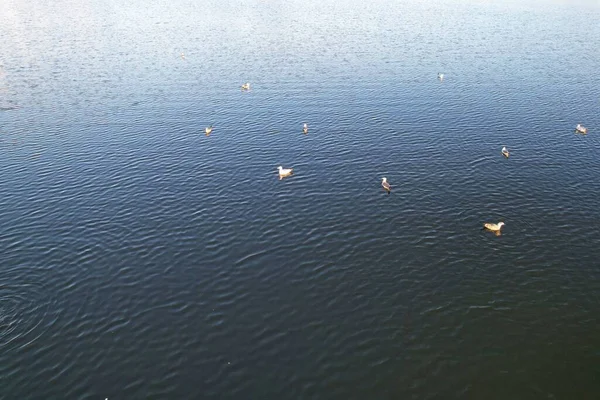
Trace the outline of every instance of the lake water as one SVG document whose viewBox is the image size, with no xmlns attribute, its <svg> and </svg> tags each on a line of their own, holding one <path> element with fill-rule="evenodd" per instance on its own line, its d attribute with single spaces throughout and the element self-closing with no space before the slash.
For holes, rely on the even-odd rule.
<svg viewBox="0 0 600 400">
<path fill-rule="evenodd" d="M 600 3 L 596 1 L 309 0 L 137 1 L 128 2 L 1 0 L 0 23 L 0 399 L 453 399 L 600 399 L 600 73 Z M 484 221 L 505 223 L 501 237 L 481 229 Z M 295 176 L 279 181 L 276 167 L 294 167 Z M 385 175 L 394 188 L 388 196 L 379 185 Z M 588 136 L 573 133 L 577 122 L 589 127 Z M 499 152 L 504 145 L 512 152 L 507 160 Z M 212 123 L 215 131 L 207 138 L 203 129 Z M 244 82 L 251 82 L 251 91 L 239 90 Z"/>
</svg>

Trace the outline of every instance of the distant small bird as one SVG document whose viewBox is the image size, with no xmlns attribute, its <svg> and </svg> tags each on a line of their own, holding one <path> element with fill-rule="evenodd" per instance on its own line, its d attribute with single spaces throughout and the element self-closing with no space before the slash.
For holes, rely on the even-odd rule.
<svg viewBox="0 0 600 400">
<path fill-rule="evenodd" d="M 308 133 L 308 127 L 306 123 L 304 123 L 303 128 L 303 133 L 306 134 Z"/>
<path fill-rule="evenodd" d="M 185 59 L 185 55 L 182 51 L 181 56 L 182 57 L 180 58 Z"/>
<path fill-rule="evenodd" d="M 575 130 L 580 133 L 587 134 L 588 129 L 580 124 L 577 124 Z"/>
<path fill-rule="evenodd" d="M 211 126 L 209 126 L 205 128 L 205 132 L 206 136 L 209 136 L 212 132 L 213 128 L 212 124 Z"/>
<path fill-rule="evenodd" d="M 442 73 L 438 73 L 438 79 L 441 81 L 443 81 L 444 77 L 444 74 Z"/>
<path fill-rule="evenodd" d="M 510 153 L 509 152 L 506 147 L 503 147 L 501 151 L 503 155 L 507 158 L 508 158 Z"/>
<path fill-rule="evenodd" d="M 503 226 L 505 225 L 504 222 L 499 222 L 498 224 L 488 223 L 484 223 L 484 227 L 489 230 L 493 232 L 500 232 L 502 227 Z"/>
<path fill-rule="evenodd" d="M 387 178 L 385 177 L 383 177 L 382 180 L 382 186 L 385 191 L 387 191 L 388 195 L 391 191 L 391 185 L 387 182 Z"/>
<path fill-rule="evenodd" d="M 246 83 L 242 85 L 241 88 L 241 89 L 246 91 L 250 90 L 250 83 Z"/>
<path fill-rule="evenodd" d="M 291 176 L 293 173 L 293 168 L 287 169 L 285 169 L 281 166 L 278 167 L 279 175 L 279 179 L 281 180 L 286 177 Z"/>
</svg>

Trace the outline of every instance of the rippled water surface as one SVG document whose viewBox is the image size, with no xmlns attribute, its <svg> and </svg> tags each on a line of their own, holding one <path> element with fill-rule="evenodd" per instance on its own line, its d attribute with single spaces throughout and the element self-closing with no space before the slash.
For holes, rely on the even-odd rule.
<svg viewBox="0 0 600 400">
<path fill-rule="evenodd" d="M 0 25 L 0 399 L 353 399 L 600 399 L 600 78 L 600 5 L 597 1 L 307 0 L 141 1 L 1 0 Z M 506 223 L 501 237 L 481 229 L 484 221 Z M 276 167 L 294 167 L 294 176 L 279 181 Z M 385 175 L 394 188 L 388 196 L 379 185 Z M 587 136 L 573 133 L 577 122 L 589 127 Z M 499 153 L 503 145 L 512 152 L 507 160 Z M 203 129 L 212 123 L 214 131 L 208 138 Z M 244 82 L 251 82 L 250 92 L 239 89 Z"/>
</svg>

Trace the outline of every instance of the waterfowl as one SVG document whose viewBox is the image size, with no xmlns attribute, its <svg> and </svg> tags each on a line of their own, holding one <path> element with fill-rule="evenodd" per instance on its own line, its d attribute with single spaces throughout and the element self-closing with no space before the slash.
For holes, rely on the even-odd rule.
<svg viewBox="0 0 600 400">
<path fill-rule="evenodd" d="M 500 222 L 496 224 L 492 223 L 484 223 L 484 227 L 489 230 L 495 232 L 500 232 L 500 231 L 503 225 L 504 227 L 504 222 Z"/>
<path fill-rule="evenodd" d="M 284 169 L 282 166 L 279 166 L 278 169 L 279 174 L 279 178 L 280 180 L 293 174 L 293 168 L 288 169 Z"/>
<path fill-rule="evenodd" d="M 509 152 L 506 148 L 507 147 L 503 147 L 501 151 L 503 155 L 507 158 L 508 158 L 510 153 Z"/>
<path fill-rule="evenodd" d="M 385 177 L 383 177 L 382 180 L 382 186 L 385 191 L 387 191 L 388 195 L 391 191 L 391 185 L 387 182 L 387 178 Z"/>
<path fill-rule="evenodd" d="M 582 124 L 577 124 L 575 130 L 580 133 L 587 134 L 587 128 L 581 125 Z"/>
<path fill-rule="evenodd" d="M 246 91 L 250 90 L 250 84 L 248 83 L 246 83 L 242 85 L 241 88 L 242 90 L 246 90 Z"/>
<path fill-rule="evenodd" d="M 212 124 L 211 126 L 205 128 L 205 132 L 206 136 L 209 136 L 211 133 L 213 129 L 213 128 Z"/>
<path fill-rule="evenodd" d="M 304 135 L 305 134 L 309 133 L 308 132 L 308 127 L 306 123 L 304 123 L 303 128 Z"/>
<path fill-rule="evenodd" d="M 442 73 L 438 73 L 438 78 L 441 82 L 444 78 L 444 74 Z"/>
<path fill-rule="evenodd" d="M 181 56 L 182 57 L 180 58 L 185 59 L 185 55 L 182 51 Z"/>
</svg>

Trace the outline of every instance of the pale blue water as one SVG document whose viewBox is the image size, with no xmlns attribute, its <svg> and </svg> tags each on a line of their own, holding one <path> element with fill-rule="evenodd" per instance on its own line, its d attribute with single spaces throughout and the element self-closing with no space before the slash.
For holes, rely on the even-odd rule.
<svg viewBox="0 0 600 400">
<path fill-rule="evenodd" d="M 599 290 L 600 96 L 600 4 L 596 1 L 329 1 L 99 2 L 2 0 L 0 16 L 0 399 L 165 399 L 236 398 L 242 399 L 355 398 L 596 399 L 600 394 Z M 506 222 L 501 237 L 481 230 L 483 222 Z M 293 177 L 279 181 L 276 169 L 280 165 L 296 169 Z M 392 195 L 386 195 L 379 184 L 384 175 L 393 185 Z M 589 135 L 574 134 L 577 122 L 589 127 Z M 499 153 L 503 145 L 512 152 L 508 160 Z M 215 131 L 207 138 L 203 129 L 212 123 Z M 244 82 L 251 82 L 250 92 L 239 90 Z"/>
</svg>

